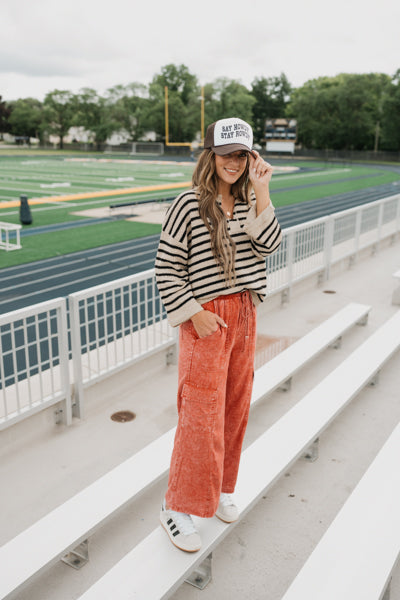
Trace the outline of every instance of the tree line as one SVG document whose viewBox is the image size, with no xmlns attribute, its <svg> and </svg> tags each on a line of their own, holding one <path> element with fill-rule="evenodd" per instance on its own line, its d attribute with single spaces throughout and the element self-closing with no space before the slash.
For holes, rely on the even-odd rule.
<svg viewBox="0 0 400 600">
<path fill-rule="evenodd" d="M 197 77 L 184 65 L 169 64 L 163 67 L 148 85 L 137 83 L 114 86 L 102 94 L 91 88 L 84 88 L 75 94 L 67 90 L 54 90 L 48 93 L 42 102 L 34 98 L 23 98 L 13 101 L 0 100 L 0 135 L 7 132 L 17 136 L 36 137 L 44 144 L 51 133 L 59 136 L 61 149 L 65 137 L 72 126 L 81 127 L 90 134 L 91 141 L 99 147 L 114 133 L 125 131 L 130 141 L 144 140 L 147 132 L 155 132 L 157 141 L 165 141 L 165 86 L 168 86 L 169 142 L 191 142 L 199 135 L 201 109 L 203 105 L 205 125 L 221 118 L 234 115 L 252 123 L 256 143 L 265 143 L 265 123 L 267 119 L 285 117 L 296 119 L 298 124 L 298 143 L 309 149 L 357 150 L 378 150 L 400 151 L 400 69 L 391 77 L 383 73 L 353 74 L 343 73 L 333 77 L 321 77 L 310 80 L 300 87 L 294 89 L 283 72 L 279 77 L 256 77 L 249 88 L 235 79 L 219 78 L 201 87 Z"/>
</svg>

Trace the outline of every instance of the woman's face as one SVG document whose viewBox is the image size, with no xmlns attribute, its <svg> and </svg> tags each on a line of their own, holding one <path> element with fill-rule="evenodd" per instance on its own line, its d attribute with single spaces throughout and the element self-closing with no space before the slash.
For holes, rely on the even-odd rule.
<svg viewBox="0 0 400 600">
<path fill-rule="evenodd" d="M 239 179 L 246 169 L 248 157 L 248 153 L 244 151 L 238 151 L 222 156 L 215 154 L 215 159 L 216 173 L 221 182 L 231 185 L 235 183 Z"/>
</svg>

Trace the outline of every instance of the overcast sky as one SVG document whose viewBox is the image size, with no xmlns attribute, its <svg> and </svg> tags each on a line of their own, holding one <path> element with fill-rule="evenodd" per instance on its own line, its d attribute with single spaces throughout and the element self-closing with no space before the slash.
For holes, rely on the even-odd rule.
<svg viewBox="0 0 400 600">
<path fill-rule="evenodd" d="M 185 64 L 203 85 L 221 77 L 239 80 L 249 88 L 254 78 L 277 76 L 283 71 L 293 86 L 299 86 L 309 79 L 346 72 L 358 73 L 381 72 L 393 75 L 400 66 L 400 0 L 339 0 L 328 2 L 324 0 L 203 0 L 199 2 L 182 0 L 0 0 L 0 93 L 5 101 L 30 96 L 42 100 L 47 92 L 58 88 L 77 92 L 84 87 L 91 87 L 102 93 L 113 85 L 134 82 L 148 84 L 166 63 Z"/>
</svg>

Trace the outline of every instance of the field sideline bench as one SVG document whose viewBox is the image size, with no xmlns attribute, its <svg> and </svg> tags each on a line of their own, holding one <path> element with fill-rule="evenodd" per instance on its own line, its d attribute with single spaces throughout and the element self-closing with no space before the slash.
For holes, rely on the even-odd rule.
<svg viewBox="0 0 400 600">
<path fill-rule="evenodd" d="M 87 539 L 101 525 L 163 477 L 168 472 L 175 431 L 173 428 L 42 518 L 0 548 L 0 565 L 8 565 L 6 572 L 0 577 L 0 600 L 18 590 L 41 572 L 68 554 L 64 561 L 73 566 L 78 566 L 87 562 Z M 287 389 L 289 380 L 298 370 L 330 345 L 337 346 L 342 335 L 355 324 L 366 324 L 370 309 L 367 305 L 350 303 L 256 371 L 252 399 L 252 407 L 277 388 Z"/>
<path fill-rule="evenodd" d="M 189 581 L 197 585 L 203 577 L 206 582 L 210 577 L 210 554 L 243 517 L 290 467 L 310 446 L 365 385 L 375 380 L 375 375 L 400 346 L 400 310 L 373 334 L 334 370 L 243 452 L 235 497 L 239 510 L 239 521 L 229 525 L 223 523 L 216 518 L 208 519 L 194 518 L 204 544 L 198 553 L 185 553 L 174 547 L 160 525 L 84 593 L 80 596 L 80 600 L 130 600 L 136 599 L 157 600 L 166 599 L 190 576 Z M 336 596 L 335 600 L 343 600 L 342 596 Z M 392 502 L 399 502 L 397 495 Z M 366 599 L 358 595 L 352 598 Z M 311 595 L 300 599 L 309 598 L 315 600 Z"/>
<path fill-rule="evenodd" d="M 400 425 L 399 423 L 324 535 L 287 591 L 282 600 L 353 600 L 357 598 L 364 600 L 389 600 L 390 588 L 390 577 L 400 553 L 400 471 L 399 467 L 400 445 Z"/>
</svg>

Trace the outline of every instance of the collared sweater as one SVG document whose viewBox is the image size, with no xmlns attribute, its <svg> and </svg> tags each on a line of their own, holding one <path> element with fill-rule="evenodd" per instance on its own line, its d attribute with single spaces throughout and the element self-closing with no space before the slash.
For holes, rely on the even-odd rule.
<svg viewBox="0 0 400 600">
<path fill-rule="evenodd" d="M 211 247 L 210 234 L 200 215 L 198 200 L 194 190 L 189 190 L 179 195 L 168 209 L 163 225 L 155 263 L 156 280 L 159 292 L 167 313 L 169 323 L 173 326 L 183 323 L 202 310 L 202 304 L 219 296 L 238 292 L 248 289 L 251 293 L 256 305 L 266 297 L 266 266 L 265 257 L 275 251 L 280 244 L 282 235 L 272 203 L 257 216 L 255 196 L 253 192 L 250 204 L 236 200 L 232 219 L 227 220 L 229 234 L 236 244 L 235 267 L 236 280 L 233 286 L 229 286 L 220 267 L 214 258 Z M 221 204 L 220 198 L 216 201 Z"/>
</svg>

